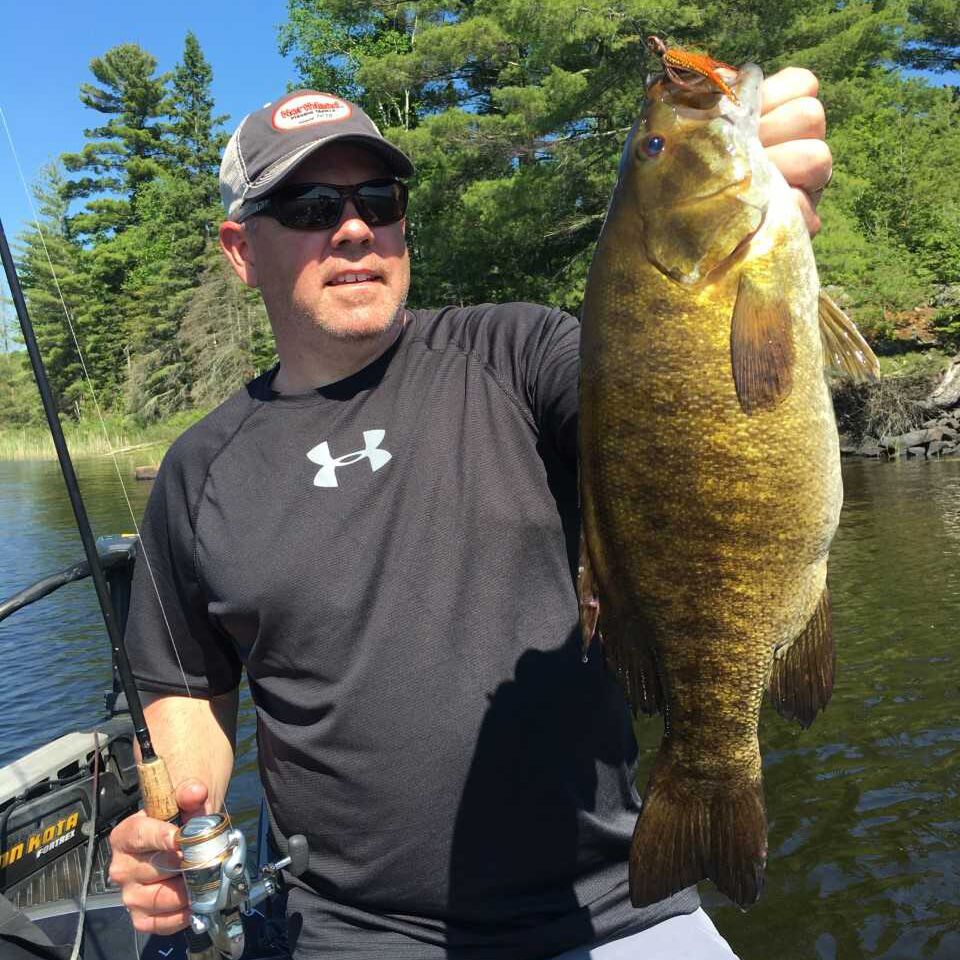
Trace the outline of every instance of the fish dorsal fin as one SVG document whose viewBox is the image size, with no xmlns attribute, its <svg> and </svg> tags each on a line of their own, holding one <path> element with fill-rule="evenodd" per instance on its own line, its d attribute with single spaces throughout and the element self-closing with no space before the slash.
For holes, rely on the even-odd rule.
<svg viewBox="0 0 960 960">
<path fill-rule="evenodd" d="M 775 409 L 792 390 L 794 354 L 792 334 L 792 320 L 787 302 L 773 286 L 759 284 L 744 272 L 740 279 L 731 325 L 731 361 L 737 395 L 742 409 L 748 414 Z"/>
<path fill-rule="evenodd" d="M 826 370 L 833 375 L 847 377 L 857 382 L 878 380 L 880 375 L 879 363 L 874 353 L 854 324 L 822 288 L 819 295 L 819 324 Z"/>
</svg>

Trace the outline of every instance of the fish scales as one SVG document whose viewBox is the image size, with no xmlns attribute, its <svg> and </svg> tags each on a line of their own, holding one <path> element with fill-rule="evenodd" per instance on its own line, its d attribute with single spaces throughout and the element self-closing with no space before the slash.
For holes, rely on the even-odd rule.
<svg viewBox="0 0 960 960">
<path fill-rule="evenodd" d="M 757 900 L 766 858 L 766 825 L 757 730 L 761 700 L 774 672 L 775 706 L 807 725 L 829 697 L 833 656 L 825 582 L 828 551 L 842 503 L 838 445 L 821 344 L 819 284 L 808 234 L 785 181 L 768 163 L 756 135 L 761 72 L 750 65 L 739 73 L 737 106 L 715 93 L 690 93 L 661 80 L 650 89 L 646 111 L 627 142 L 618 183 L 591 266 L 583 310 L 580 431 L 583 528 L 581 603 L 596 597 L 606 653 L 639 710 L 662 709 L 666 731 L 648 786 L 631 853 L 631 894 L 637 906 L 652 902 L 707 877 L 741 906 Z"/>
</svg>

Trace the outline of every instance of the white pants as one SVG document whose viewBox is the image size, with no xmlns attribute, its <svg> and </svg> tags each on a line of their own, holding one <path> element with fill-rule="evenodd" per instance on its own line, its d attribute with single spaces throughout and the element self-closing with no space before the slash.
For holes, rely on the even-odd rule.
<svg viewBox="0 0 960 960">
<path fill-rule="evenodd" d="M 673 917 L 646 930 L 596 947 L 580 947 L 560 955 L 554 960 L 738 960 L 730 947 L 717 931 L 709 917 L 701 908 L 691 914 Z"/>
</svg>

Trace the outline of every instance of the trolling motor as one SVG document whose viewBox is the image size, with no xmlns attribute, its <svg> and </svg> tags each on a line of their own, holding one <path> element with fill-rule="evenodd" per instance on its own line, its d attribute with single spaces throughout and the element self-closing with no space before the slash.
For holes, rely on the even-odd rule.
<svg viewBox="0 0 960 960">
<path fill-rule="evenodd" d="M 243 832 L 232 827 L 228 814 L 219 813 L 193 817 L 176 833 L 175 842 L 182 859 L 174 870 L 183 874 L 191 909 L 191 930 L 197 935 L 205 934 L 222 957 L 238 960 L 244 952 L 245 942 L 241 915 L 250 915 L 257 904 L 280 891 L 281 883 L 280 870 L 285 869 L 295 877 L 307 870 L 309 850 L 304 835 L 292 835 L 288 841 L 288 856 L 262 867 L 255 879 L 246 867 L 247 845 Z"/>
</svg>

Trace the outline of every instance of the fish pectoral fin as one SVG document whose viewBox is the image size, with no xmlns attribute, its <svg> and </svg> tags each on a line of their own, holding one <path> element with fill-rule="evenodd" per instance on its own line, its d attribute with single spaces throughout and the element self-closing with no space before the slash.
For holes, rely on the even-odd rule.
<svg viewBox="0 0 960 960">
<path fill-rule="evenodd" d="M 881 376 L 878 359 L 853 322 L 822 288 L 819 295 L 819 324 L 825 368 L 832 375 L 850 378 L 855 382 L 876 381 Z"/>
<path fill-rule="evenodd" d="M 603 649 L 608 667 L 618 678 L 635 715 L 642 714 L 650 716 L 663 712 L 664 692 L 657 668 L 655 656 L 646 631 L 632 623 L 626 626 L 609 624 L 604 619 L 601 623 Z"/>
<path fill-rule="evenodd" d="M 589 649 L 596 631 L 600 612 L 600 599 L 596 579 L 593 571 L 585 536 L 581 531 L 577 585 L 577 590 L 579 605 L 579 617 L 581 630 L 582 652 L 585 660 L 587 658 Z"/>
<path fill-rule="evenodd" d="M 814 613 L 799 636 L 775 652 L 768 689 L 772 704 L 779 714 L 789 720 L 797 720 L 805 729 L 811 725 L 819 711 L 825 708 L 832 694 L 835 668 L 835 651 L 832 633 L 829 593 L 826 586 Z"/>
<path fill-rule="evenodd" d="M 624 689 L 633 711 L 651 716 L 662 711 L 663 692 L 656 667 L 655 659 L 642 630 L 629 629 L 627 638 L 621 637 L 615 617 L 602 610 L 601 597 L 585 537 L 581 532 L 577 587 L 583 658 L 587 662 L 590 646 L 595 635 L 600 638 L 607 666 L 616 675 Z"/>
<path fill-rule="evenodd" d="M 788 396 L 792 388 L 794 355 L 791 314 L 786 301 L 773 283 L 759 283 L 746 272 L 741 276 L 731 322 L 731 360 L 736 391 L 742 409 L 748 414 L 774 409 Z"/>
</svg>

